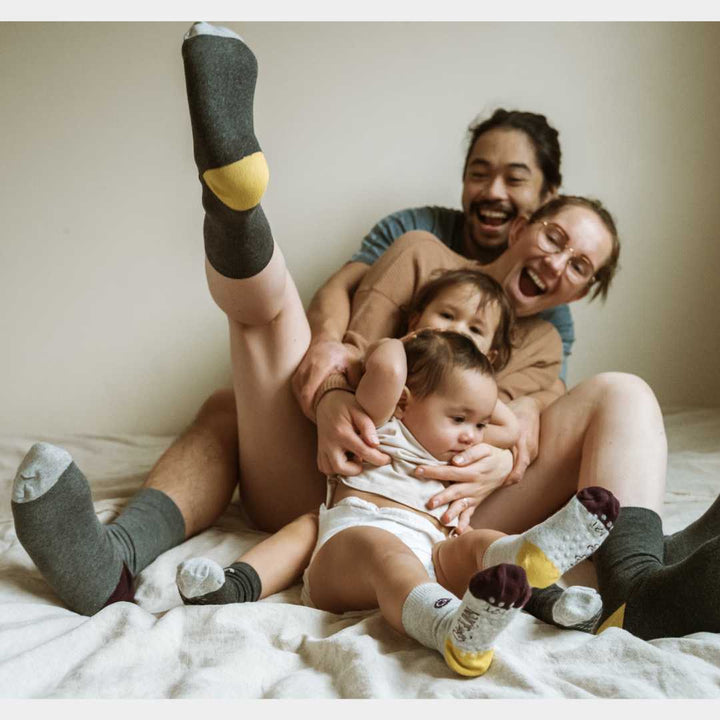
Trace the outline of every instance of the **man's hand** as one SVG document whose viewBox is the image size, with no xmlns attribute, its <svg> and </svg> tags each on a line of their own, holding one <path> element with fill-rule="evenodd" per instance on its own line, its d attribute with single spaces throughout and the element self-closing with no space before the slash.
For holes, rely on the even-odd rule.
<svg viewBox="0 0 720 720">
<path fill-rule="evenodd" d="M 363 461 L 379 466 L 390 462 L 390 457 L 377 449 L 378 440 L 374 424 L 357 402 L 354 395 L 346 391 L 334 390 L 325 394 L 317 407 L 318 453 L 317 457 L 319 470 L 327 475 L 336 474 L 351 476 L 361 473 Z"/>
<path fill-rule="evenodd" d="M 354 346 L 331 340 L 320 340 L 311 344 L 292 379 L 292 386 L 293 392 L 304 414 L 310 419 L 315 421 L 315 416 L 313 412 L 313 400 L 318 388 L 331 373 L 345 373 L 349 379 L 359 377 L 362 360 L 360 350 Z"/>
<path fill-rule="evenodd" d="M 517 417 L 520 427 L 520 434 L 518 442 L 513 450 L 514 458 L 513 468 L 505 481 L 505 485 L 517 484 L 522 478 L 527 468 L 538 456 L 540 424 L 540 412 L 537 404 L 532 398 L 524 397 L 507 403 Z"/>
<path fill-rule="evenodd" d="M 452 460 L 452 464 L 436 466 L 421 466 L 416 469 L 415 476 L 426 479 L 433 479 L 453 483 L 431 498 L 427 505 L 429 509 L 449 503 L 449 507 L 441 518 L 442 522 L 447 523 L 458 517 L 458 533 L 465 531 L 469 526 L 470 518 L 479 504 L 496 489 L 502 486 L 513 465 L 513 455 L 511 451 L 498 449 L 484 443 L 480 443 L 469 448 Z"/>
</svg>

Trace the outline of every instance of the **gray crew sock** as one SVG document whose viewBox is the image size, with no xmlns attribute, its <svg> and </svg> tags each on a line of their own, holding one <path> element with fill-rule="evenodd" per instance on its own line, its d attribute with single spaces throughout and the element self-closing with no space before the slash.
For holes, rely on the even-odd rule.
<svg viewBox="0 0 720 720">
<path fill-rule="evenodd" d="M 270 262 L 275 244 L 268 223 L 259 203 L 269 180 L 267 164 L 254 133 L 253 104 L 258 62 L 249 47 L 231 31 L 204 23 L 195 23 L 186 35 L 182 46 L 187 92 L 193 136 L 194 154 L 203 190 L 202 199 L 205 211 L 204 234 L 206 256 L 211 265 L 223 276 L 236 279 L 253 277 Z"/>
<path fill-rule="evenodd" d="M 591 588 L 580 586 L 574 586 L 564 589 L 556 584 L 543 588 L 534 588 L 530 599 L 523 609 L 530 614 L 548 624 L 565 629 L 593 632 L 601 616 L 602 608 L 602 601 L 598 592 Z"/>
<path fill-rule="evenodd" d="M 664 538 L 664 561 L 666 565 L 673 564 L 686 558 L 708 541 L 720 536 L 720 497 L 718 497 L 704 514 L 686 528 Z"/>
<path fill-rule="evenodd" d="M 177 567 L 176 582 L 183 603 L 189 605 L 208 605 L 254 602 L 260 597 L 262 588 L 260 577 L 252 566 L 244 562 L 237 562 L 224 569 L 215 561 L 205 558 L 193 558 L 182 563 Z"/>
<path fill-rule="evenodd" d="M 110 602 L 132 599 L 131 579 L 161 553 L 183 541 L 185 534 L 184 519 L 175 504 L 165 493 L 146 487 L 136 495 L 117 519 L 107 526 L 100 523 L 95 514 L 88 482 L 69 454 L 61 448 L 45 443 L 38 443 L 32 447 L 21 463 L 15 478 L 11 505 L 18 539 L 49 584 L 70 609 L 83 615 L 92 615 Z"/>
<path fill-rule="evenodd" d="M 663 637 L 681 637 L 698 631 L 720 632 L 720 606 L 717 601 L 720 591 L 720 537 L 707 541 L 682 561 L 671 565 L 663 565 L 664 544 L 661 520 L 655 512 L 643 507 L 625 507 L 621 509 L 613 530 L 605 544 L 596 552 L 595 559 L 599 587 L 604 606 L 599 632 L 609 627 L 620 627 L 645 640 Z"/>
</svg>

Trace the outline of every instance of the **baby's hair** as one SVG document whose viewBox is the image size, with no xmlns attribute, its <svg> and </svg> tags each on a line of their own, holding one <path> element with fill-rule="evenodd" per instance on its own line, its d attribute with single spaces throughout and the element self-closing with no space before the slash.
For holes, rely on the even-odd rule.
<svg viewBox="0 0 720 720">
<path fill-rule="evenodd" d="M 424 398 L 443 389 L 449 375 L 453 369 L 469 369 L 494 378 L 493 368 L 489 360 L 466 335 L 452 331 L 446 331 L 431 329 L 423 329 L 403 341 L 407 359 L 407 378 L 406 385 L 416 398 Z"/>
<path fill-rule="evenodd" d="M 492 366 L 497 372 L 508 364 L 512 348 L 512 336 L 515 320 L 515 313 L 503 288 L 496 280 L 479 269 L 464 268 L 462 269 L 436 271 L 435 276 L 422 286 L 407 308 L 403 308 L 408 322 L 416 314 L 421 314 L 430 303 L 442 292 L 450 287 L 458 285 L 469 285 L 477 290 L 480 296 L 479 308 L 484 308 L 490 303 L 497 303 L 500 310 L 500 320 L 492 341 L 490 349 L 497 352 Z"/>
</svg>

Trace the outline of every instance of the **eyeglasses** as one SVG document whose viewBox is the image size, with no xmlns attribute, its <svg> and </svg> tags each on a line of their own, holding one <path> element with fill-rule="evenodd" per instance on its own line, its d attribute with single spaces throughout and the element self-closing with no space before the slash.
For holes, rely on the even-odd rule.
<svg viewBox="0 0 720 720">
<path fill-rule="evenodd" d="M 577 250 L 568 246 L 569 239 L 563 228 L 554 223 L 540 220 L 538 232 L 538 246 L 544 252 L 551 255 L 567 253 L 569 257 L 564 269 L 570 282 L 577 285 L 590 284 L 595 280 L 595 271 L 593 266 L 585 256 L 576 254 Z"/>
</svg>

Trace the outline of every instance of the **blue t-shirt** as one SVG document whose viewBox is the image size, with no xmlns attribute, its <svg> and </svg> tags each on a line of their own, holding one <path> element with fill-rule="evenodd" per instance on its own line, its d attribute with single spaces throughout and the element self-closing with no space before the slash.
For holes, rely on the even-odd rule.
<svg viewBox="0 0 720 720">
<path fill-rule="evenodd" d="M 464 216 L 462 211 L 435 206 L 402 210 L 387 216 L 377 223 L 363 239 L 360 250 L 352 256 L 351 261 L 357 261 L 372 265 L 389 247 L 395 239 L 407 232 L 414 230 L 421 230 L 429 232 L 438 238 L 451 249 L 459 254 L 463 255 L 463 234 Z M 540 312 L 539 316 L 554 325 L 561 336 L 563 348 L 563 360 L 560 377 L 565 383 L 568 359 L 575 339 L 573 321 L 568 305 L 562 305 Z M 486 251 L 484 256 L 477 258 L 482 265 L 494 260 L 504 249 L 494 248 Z"/>
</svg>

